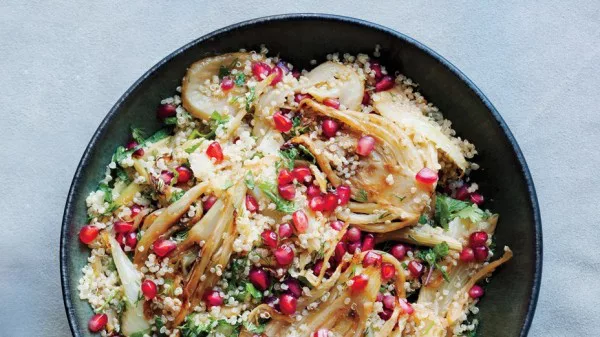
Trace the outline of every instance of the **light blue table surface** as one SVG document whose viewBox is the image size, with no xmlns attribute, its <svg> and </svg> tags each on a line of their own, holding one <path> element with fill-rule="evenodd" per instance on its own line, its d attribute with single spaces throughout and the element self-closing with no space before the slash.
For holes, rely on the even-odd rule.
<svg viewBox="0 0 600 337">
<path fill-rule="evenodd" d="M 349 1 L 344 4 L 331 1 L 211 1 L 22 1 L 2 0 L 0 4 L 0 192 L 0 336 L 70 336 L 61 295 L 58 254 L 61 218 L 69 185 L 83 150 L 102 119 L 121 94 L 144 72 L 167 54 L 193 39 L 218 28 L 253 17 L 290 12 L 325 12 L 358 17 L 388 26 L 415 38 L 439 52 L 474 81 L 497 107 L 518 140 L 534 177 L 542 212 L 544 237 L 544 263 L 541 293 L 530 336 L 597 336 L 600 323 L 600 268 L 599 177 L 600 115 L 597 102 L 600 98 L 600 1 L 538 1 L 464 2 Z"/>
</svg>

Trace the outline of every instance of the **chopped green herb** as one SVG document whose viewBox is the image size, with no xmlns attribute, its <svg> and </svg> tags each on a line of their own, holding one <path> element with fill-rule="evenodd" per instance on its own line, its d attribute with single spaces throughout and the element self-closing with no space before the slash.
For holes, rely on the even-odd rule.
<svg viewBox="0 0 600 337">
<path fill-rule="evenodd" d="M 418 222 L 420 224 L 427 224 L 428 222 L 428 221 L 427 217 L 423 214 L 419 217 Z"/>
<path fill-rule="evenodd" d="M 135 147 L 131 149 L 127 150 L 123 147 L 119 146 L 114 154 L 113 153 L 112 161 L 118 163 L 125 159 L 129 155 L 141 148 L 148 145 L 148 144 L 155 143 L 169 136 L 170 135 L 170 131 L 166 129 L 161 129 L 148 138 L 146 139 Z"/>
<path fill-rule="evenodd" d="M 165 325 L 160 316 L 155 316 L 155 320 L 154 323 L 156 327 L 157 335 L 159 337 L 166 337 L 167 335 L 161 332 L 160 332 L 162 327 L 166 326 Z"/>
<path fill-rule="evenodd" d="M 185 193 L 186 192 L 182 190 L 178 190 L 173 192 L 172 191 L 169 201 L 171 204 L 174 203 L 180 199 Z"/>
<path fill-rule="evenodd" d="M 457 217 L 464 219 L 468 219 L 475 223 L 481 221 L 486 217 L 486 213 L 475 205 L 464 201 L 457 200 L 441 194 L 437 194 L 435 208 L 435 219 L 437 224 L 447 230 L 448 228 L 448 223 L 452 220 Z"/>
<path fill-rule="evenodd" d="M 167 125 L 176 125 L 177 123 L 177 117 L 173 116 L 174 117 L 169 117 L 164 119 L 164 123 Z"/>
<path fill-rule="evenodd" d="M 357 193 L 355 199 L 360 202 L 367 202 L 368 200 L 368 194 L 364 189 L 360 189 Z"/>
<path fill-rule="evenodd" d="M 131 131 L 132 137 L 138 144 L 143 143 L 146 137 L 146 135 L 142 128 L 137 128 L 131 127 Z"/>
<path fill-rule="evenodd" d="M 297 149 L 294 147 L 288 149 L 279 151 L 279 154 L 283 161 L 284 166 L 291 170 L 294 168 L 294 164 L 296 159 L 297 158 L 299 153 Z"/>
<path fill-rule="evenodd" d="M 292 118 L 292 128 L 290 132 L 290 135 L 294 137 L 294 136 L 298 136 L 307 132 L 309 129 L 308 125 L 304 124 L 302 124 L 302 119 L 300 116 L 296 116 Z"/>
<path fill-rule="evenodd" d="M 396 197 L 401 203 L 406 197 L 404 196 L 396 195 L 395 193 L 394 197 Z"/>
<path fill-rule="evenodd" d="M 254 87 L 252 87 L 246 95 L 246 97 L 245 108 L 247 112 L 250 112 L 252 102 L 255 100 L 256 96 Z"/>
<path fill-rule="evenodd" d="M 219 69 L 218 77 L 222 79 L 224 77 L 229 75 L 230 74 L 230 70 L 226 67 L 227 66 L 221 65 Z"/>
<path fill-rule="evenodd" d="M 244 181 L 248 189 L 253 190 L 255 187 L 255 180 L 253 175 L 251 171 L 248 171 L 245 176 L 245 177 Z"/>
<path fill-rule="evenodd" d="M 267 195 L 276 206 L 276 209 L 281 212 L 288 213 L 293 213 L 297 208 L 294 202 L 283 199 L 278 193 L 276 188 L 274 184 L 269 183 L 265 182 L 261 182 L 257 185 L 265 195 Z"/>
<path fill-rule="evenodd" d="M 196 144 L 184 150 L 186 151 L 186 152 L 191 154 L 192 153 L 196 151 L 201 145 L 204 142 L 202 141 L 201 141 Z M 196 131 L 195 129 L 194 131 Z"/>
<path fill-rule="evenodd" d="M 436 268 L 441 272 L 444 279 L 448 282 L 449 280 L 447 273 L 440 267 L 439 263 L 442 259 L 448 255 L 449 251 L 449 245 L 445 242 L 439 243 L 441 244 L 436 244 L 433 248 L 421 251 L 417 253 L 417 257 L 427 263 L 429 267 L 429 273 L 425 282 L 425 286 L 428 282 L 432 272 Z"/>
<path fill-rule="evenodd" d="M 246 292 L 250 294 L 254 299 L 261 300 L 263 296 L 262 292 L 255 288 L 253 284 L 249 282 L 246 282 L 245 287 Z"/>
<path fill-rule="evenodd" d="M 234 80 L 236 86 L 241 87 L 245 84 L 246 78 L 245 79 L 245 74 L 240 72 L 241 73 L 237 73 Z"/>
<path fill-rule="evenodd" d="M 264 333 L 265 329 L 265 324 L 259 324 L 258 326 L 250 322 L 244 320 L 243 323 L 244 328 L 249 332 L 253 334 L 260 334 Z"/>
<path fill-rule="evenodd" d="M 307 158 L 312 164 L 316 164 L 316 159 L 314 156 L 304 145 L 300 144 L 297 146 L 300 151 L 302 154 L 302 156 Z"/>
</svg>

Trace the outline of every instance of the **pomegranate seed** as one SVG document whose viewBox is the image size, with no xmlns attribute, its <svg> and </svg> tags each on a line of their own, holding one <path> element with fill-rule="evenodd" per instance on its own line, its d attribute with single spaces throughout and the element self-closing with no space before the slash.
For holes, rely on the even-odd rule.
<svg viewBox="0 0 600 337">
<path fill-rule="evenodd" d="M 359 139 L 357 144 L 356 153 L 360 155 L 361 156 L 367 156 L 373 151 L 375 144 L 375 139 L 371 136 L 364 136 Z"/>
<path fill-rule="evenodd" d="M 136 204 L 135 204 L 130 207 L 131 214 L 130 217 L 133 218 L 134 218 L 142 211 L 142 207 Z"/>
<path fill-rule="evenodd" d="M 278 185 L 285 185 L 293 183 L 294 177 L 291 172 L 287 169 L 282 169 L 279 171 L 278 178 Z"/>
<path fill-rule="evenodd" d="M 206 293 L 205 297 L 205 301 L 209 307 L 217 306 L 221 306 L 223 303 L 223 298 L 219 292 L 215 290 L 211 290 Z"/>
<path fill-rule="evenodd" d="M 297 167 L 292 170 L 292 174 L 297 181 L 298 182 L 303 184 L 304 183 L 310 182 L 312 179 L 312 173 L 308 167 Z"/>
<path fill-rule="evenodd" d="M 339 220 L 335 220 L 337 221 L 333 221 L 330 223 L 330 227 L 337 231 L 339 231 L 343 228 L 344 224 L 344 222 Z"/>
<path fill-rule="evenodd" d="M 249 212 L 254 213 L 258 211 L 259 209 L 259 205 L 256 199 L 251 195 L 247 194 L 245 198 L 245 204 L 246 208 Z"/>
<path fill-rule="evenodd" d="M 290 294 L 296 298 L 300 298 L 302 295 L 302 288 L 299 282 L 295 279 L 288 279 L 283 282 L 285 283 L 288 288 L 286 292 Z"/>
<path fill-rule="evenodd" d="M 312 337 L 329 337 L 330 333 L 330 331 L 329 330 L 325 328 L 320 328 L 322 329 L 319 329 L 312 334 Z"/>
<path fill-rule="evenodd" d="M 468 293 L 471 298 L 476 299 L 482 297 L 484 294 L 484 290 L 481 286 L 477 285 L 474 285 L 469 291 Z"/>
<path fill-rule="evenodd" d="M 92 316 L 88 322 L 88 329 L 92 332 L 97 332 L 101 331 L 105 327 L 108 322 L 108 316 L 105 314 L 96 314 Z"/>
<path fill-rule="evenodd" d="M 279 111 L 273 115 L 273 121 L 277 130 L 283 133 L 285 133 L 291 130 L 293 126 L 293 124 L 292 120 L 288 117 L 284 115 Z"/>
<path fill-rule="evenodd" d="M 352 293 L 356 293 L 360 292 L 364 290 L 368 284 L 369 280 L 368 276 L 364 274 L 360 274 L 355 276 L 350 280 L 352 280 L 352 284 L 350 285 L 350 289 Z"/>
<path fill-rule="evenodd" d="M 349 202 L 351 194 L 351 189 L 349 186 L 345 185 L 341 185 L 337 187 L 336 192 L 336 193 L 338 197 L 338 201 L 340 205 L 345 205 Z"/>
<path fill-rule="evenodd" d="M 334 211 L 338 204 L 338 196 L 332 193 L 329 193 L 324 196 L 324 210 L 327 211 Z"/>
<path fill-rule="evenodd" d="M 294 314 L 296 310 L 297 303 L 297 299 L 293 296 L 290 294 L 285 293 L 280 296 L 279 301 L 280 310 L 283 314 L 290 315 Z"/>
<path fill-rule="evenodd" d="M 159 119 L 164 119 L 175 116 L 176 114 L 176 106 L 173 104 L 162 104 L 158 107 L 157 111 L 157 115 Z"/>
<path fill-rule="evenodd" d="M 302 233 L 303 233 L 307 230 L 308 226 L 308 220 L 307 216 L 305 212 L 301 210 L 297 210 L 299 211 L 296 211 L 292 214 L 292 218 L 294 226 L 297 232 Z"/>
<path fill-rule="evenodd" d="M 289 184 L 287 185 L 279 185 L 278 187 L 278 191 L 281 197 L 286 200 L 293 200 L 295 197 L 296 192 L 296 188 L 293 184 Z"/>
<path fill-rule="evenodd" d="M 370 65 L 370 69 L 375 73 L 374 76 L 376 80 L 378 80 L 383 76 L 380 64 L 377 62 L 372 62 Z"/>
<path fill-rule="evenodd" d="M 116 221 L 113 226 L 115 232 L 120 233 L 127 233 L 132 231 L 133 229 L 133 224 L 132 222 L 120 221 Z"/>
<path fill-rule="evenodd" d="M 345 254 L 346 254 L 347 250 L 345 242 L 340 241 L 340 242 L 337 243 L 334 250 L 334 260 L 339 263 L 340 262 L 342 261 Z"/>
<path fill-rule="evenodd" d="M 385 296 L 381 293 L 377 293 L 376 298 L 376 302 L 382 302 L 384 297 Z"/>
<path fill-rule="evenodd" d="M 330 119 L 327 119 L 322 122 L 322 129 L 323 133 L 326 137 L 330 138 L 335 136 L 339 128 L 339 124 L 335 121 Z"/>
<path fill-rule="evenodd" d="M 470 195 L 470 201 L 478 206 L 483 204 L 484 200 L 484 198 L 481 194 L 477 193 L 474 193 Z"/>
<path fill-rule="evenodd" d="M 266 230 L 261 233 L 261 235 L 263 239 L 263 243 L 267 246 L 271 248 L 276 248 L 277 246 L 277 236 L 275 232 L 271 230 Z"/>
<path fill-rule="evenodd" d="M 175 250 L 177 246 L 175 242 L 168 240 L 163 239 L 159 239 L 154 242 L 153 247 L 154 252 L 160 257 L 164 257 L 166 256 L 174 250 Z"/>
<path fill-rule="evenodd" d="M 487 260 L 489 254 L 489 250 L 487 246 L 480 246 L 476 247 L 473 247 L 474 254 L 475 258 L 478 262 L 483 262 Z"/>
<path fill-rule="evenodd" d="M 406 299 L 401 298 L 398 303 L 405 314 L 411 315 L 414 311 L 413 307 L 406 301 Z"/>
<path fill-rule="evenodd" d="M 313 273 L 316 275 L 320 275 L 323 265 L 323 260 L 318 260 L 313 267 Z"/>
<path fill-rule="evenodd" d="M 267 64 L 263 62 L 256 62 L 251 65 L 253 76 L 259 81 L 261 81 L 267 78 L 271 72 L 272 71 L 271 67 Z"/>
<path fill-rule="evenodd" d="M 421 183 L 430 185 L 436 183 L 438 179 L 438 176 L 436 172 L 428 168 L 422 168 L 416 175 L 416 180 Z"/>
<path fill-rule="evenodd" d="M 279 246 L 274 252 L 275 258 L 277 262 L 280 266 L 286 266 L 292 263 L 294 257 L 294 253 L 292 249 L 287 245 L 283 245 Z"/>
<path fill-rule="evenodd" d="M 144 151 L 143 148 L 140 148 L 135 151 L 134 151 L 132 155 L 137 158 L 141 157 L 144 155 Z M 138 146 L 139 144 L 135 141 L 133 140 L 128 143 L 127 142 L 126 149 L 129 150 L 130 150 Z"/>
<path fill-rule="evenodd" d="M 362 243 L 360 242 L 353 242 L 349 244 L 348 245 L 348 252 L 352 254 L 355 254 L 357 251 L 362 249 Z"/>
<path fill-rule="evenodd" d="M 211 195 L 204 201 L 203 202 L 203 208 L 204 212 L 206 212 L 214 205 L 217 200 L 217 197 L 213 195 Z"/>
<path fill-rule="evenodd" d="M 475 257 L 473 249 L 469 247 L 464 247 L 459 256 L 459 259 L 464 262 L 471 262 L 475 260 Z"/>
<path fill-rule="evenodd" d="M 370 94 L 366 91 L 364 91 L 363 99 L 362 100 L 362 104 L 364 105 L 368 105 L 370 102 L 370 98 L 371 100 Z"/>
<path fill-rule="evenodd" d="M 154 299 L 157 293 L 157 287 L 155 283 L 151 280 L 146 279 L 142 282 L 141 286 L 141 290 L 146 300 L 149 300 Z"/>
<path fill-rule="evenodd" d="M 375 84 L 375 91 L 378 92 L 388 90 L 392 88 L 394 84 L 394 80 L 389 76 L 385 76 Z"/>
<path fill-rule="evenodd" d="M 177 182 L 180 183 L 187 183 L 192 177 L 192 172 L 188 167 L 184 166 L 180 166 L 176 168 L 176 170 L 178 174 Z"/>
<path fill-rule="evenodd" d="M 361 240 L 361 234 L 362 236 L 361 230 L 355 227 L 350 227 L 345 234 L 345 239 L 350 242 L 356 242 Z"/>
<path fill-rule="evenodd" d="M 396 304 L 396 297 L 391 295 L 387 295 L 385 296 L 384 296 L 382 301 L 383 305 L 386 309 L 394 309 Z"/>
<path fill-rule="evenodd" d="M 413 260 L 409 262 L 408 267 L 409 270 L 411 275 L 415 278 L 419 277 L 422 275 L 424 267 L 422 263 L 418 261 L 414 260 Z"/>
<path fill-rule="evenodd" d="M 340 105 L 340 103 L 338 99 L 332 98 L 325 98 L 322 103 L 327 106 L 335 109 L 339 109 Z"/>
<path fill-rule="evenodd" d="M 300 103 L 303 100 L 309 98 L 313 97 L 312 96 L 308 94 L 296 94 L 294 97 L 294 99 L 296 103 Z"/>
<path fill-rule="evenodd" d="M 137 244 L 137 233 L 133 232 L 131 232 L 125 235 L 125 245 L 131 248 L 135 248 L 135 247 Z"/>
<path fill-rule="evenodd" d="M 293 229 L 291 225 L 288 223 L 284 223 L 279 226 L 278 233 L 280 238 L 286 238 L 291 237 L 293 233 Z"/>
<path fill-rule="evenodd" d="M 362 245 L 362 251 L 366 251 L 371 250 L 374 248 L 375 242 L 374 235 L 369 233 L 370 234 L 366 234 L 363 240 Z"/>
<path fill-rule="evenodd" d="M 307 189 L 307 196 L 310 198 L 317 196 L 319 196 L 321 193 L 319 187 L 318 187 L 315 185 L 309 185 Z"/>
<path fill-rule="evenodd" d="M 325 200 L 323 196 L 319 195 L 314 197 L 310 198 L 309 203 L 309 208 L 315 212 L 320 212 L 324 211 L 325 205 Z"/>
<path fill-rule="evenodd" d="M 222 149 L 219 143 L 215 141 L 211 143 L 208 147 L 206 151 L 206 153 L 210 158 L 214 158 L 216 163 L 218 163 L 222 162 L 223 158 L 223 154 Z"/>
<path fill-rule="evenodd" d="M 396 272 L 394 265 L 393 265 L 390 263 L 383 263 L 381 269 L 382 280 L 386 281 L 391 279 L 395 276 Z"/>
<path fill-rule="evenodd" d="M 80 241 L 86 244 L 89 244 L 94 241 L 94 240 L 97 236 L 100 230 L 96 227 L 91 225 L 84 225 L 80 230 L 79 235 Z"/>
<path fill-rule="evenodd" d="M 225 77 L 222 79 L 221 86 L 220 84 L 222 91 L 226 92 L 230 90 L 234 87 L 234 80 L 229 77 Z"/>
<path fill-rule="evenodd" d="M 274 86 L 282 80 L 284 73 L 283 69 L 279 66 L 276 66 L 272 69 L 271 74 L 275 74 L 275 75 L 270 84 L 272 86 Z"/>
<path fill-rule="evenodd" d="M 455 198 L 459 200 L 465 200 L 469 197 L 470 193 L 468 192 L 468 188 L 466 184 L 464 185 L 462 185 L 456 192 Z"/>
<path fill-rule="evenodd" d="M 300 73 L 298 70 L 293 70 L 292 72 L 292 76 L 297 79 L 299 78 L 301 74 Z"/>
<path fill-rule="evenodd" d="M 397 244 L 392 247 L 390 252 L 396 259 L 401 260 L 405 258 L 407 250 L 405 245 L 403 244 Z"/>
<path fill-rule="evenodd" d="M 278 311 L 278 304 L 274 303 L 278 301 L 278 299 L 274 296 L 267 296 L 263 298 L 263 302 L 271 307 L 276 308 Z"/>
<path fill-rule="evenodd" d="M 488 234 L 486 232 L 482 231 L 479 231 L 472 233 L 469 238 L 469 244 L 472 248 L 480 246 L 485 246 L 487 242 L 488 238 Z"/>
<path fill-rule="evenodd" d="M 393 313 L 393 310 L 387 309 L 382 309 L 384 310 L 378 313 L 378 314 L 381 319 L 385 321 L 389 320 L 391 317 Z"/>
<path fill-rule="evenodd" d="M 168 171 L 164 170 L 166 171 L 162 171 L 160 175 L 160 178 L 166 185 L 170 185 L 174 176 L 174 175 L 172 172 Z"/>
<path fill-rule="evenodd" d="M 362 262 L 363 267 L 374 266 L 378 266 L 381 264 L 382 260 L 382 256 L 379 254 L 372 251 L 368 251 L 365 255 Z"/>
<path fill-rule="evenodd" d="M 249 280 L 258 290 L 263 291 L 267 290 L 269 288 L 270 284 L 270 279 L 268 274 L 265 270 L 258 268 L 254 268 L 250 270 L 249 275 Z"/>
<path fill-rule="evenodd" d="M 122 249 L 123 247 L 124 249 L 125 241 L 125 235 L 122 233 L 117 233 L 115 237 L 116 241 L 118 242 Z"/>
</svg>

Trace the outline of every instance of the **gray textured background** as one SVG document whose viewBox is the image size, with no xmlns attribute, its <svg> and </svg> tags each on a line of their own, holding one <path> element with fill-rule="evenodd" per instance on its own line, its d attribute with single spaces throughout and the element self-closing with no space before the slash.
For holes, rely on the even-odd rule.
<svg viewBox="0 0 600 337">
<path fill-rule="evenodd" d="M 0 336 L 66 336 L 70 334 L 62 303 L 59 275 L 58 245 L 63 207 L 71 179 L 84 148 L 101 120 L 121 94 L 145 71 L 170 52 L 193 39 L 220 27 L 254 17 L 289 12 L 324 12 L 358 17 L 385 25 L 407 34 L 433 48 L 467 74 L 495 104 L 519 141 L 535 180 L 542 211 L 544 238 L 544 267 L 541 294 L 530 336 L 590 336 L 599 334 L 600 264 L 597 200 L 600 134 L 600 118 L 597 102 L 600 92 L 600 2 L 546 1 L 543 5 L 519 1 L 485 5 L 478 2 L 429 3 L 390 1 L 352 1 L 345 5 L 328 1 L 296 0 L 291 5 L 269 0 L 240 5 L 225 1 L 181 1 L 124 2 L 98 1 L 93 3 L 69 1 L 1 1 L 0 5 L 0 179 L 3 196 L 0 200 L 0 225 L 3 230 L 0 247 Z"/>
</svg>

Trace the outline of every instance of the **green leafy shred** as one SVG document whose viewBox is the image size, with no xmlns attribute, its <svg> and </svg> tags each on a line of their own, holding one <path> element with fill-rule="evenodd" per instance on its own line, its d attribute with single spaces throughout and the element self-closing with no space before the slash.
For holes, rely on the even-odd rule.
<svg viewBox="0 0 600 337">
<path fill-rule="evenodd" d="M 174 117 L 169 117 L 164 119 L 164 123 L 167 125 L 176 125 L 177 123 L 177 117 L 173 116 Z"/>
<path fill-rule="evenodd" d="M 221 65 L 219 69 L 218 77 L 222 79 L 224 77 L 229 75 L 230 74 L 230 70 L 226 67 L 227 66 Z"/>
<path fill-rule="evenodd" d="M 294 169 L 294 165 L 295 161 L 299 154 L 298 149 L 294 148 L 296 147 L 291 147 L 291 148 L 279 151 L 279 155 L 283 161 L 283 165 L 290 170 Z"/>
<path fill-rule="evenodd" d="M 210 118 L 208 125 L 210 130 L 208 133 L 204 134 L 197 130 L 193 130 L 188 137 L 188 139 L 204 138 L 207 139 L 214 139 L 217 130 L 219 126 L 226 124 L 230 119 L 230 115 L 220 115 L 217 111 L 213 111 Z"/>
<path fill-rule="evenodd" d="M 196 144 L 184 150 L 190 154 L 194 152 L 200 147 L 203 142 L 201 141 Z M 195 129 L 194 131 L 196 131 Z"/>
<path fill-rule="evenodd" d="M 112 157 L 112 161 L 118 163 L 120 162 L 139 149 L 152 143 L 155 143 L 169 136 L 171 132 L 169 129 L 161 129 L 148 138 L 139 143 L 137 146 L 127 151 L 123 146 L 119 146 L 115 152 Z"/>
<path fill-rule="evenodd" d="M 290 131 L 290 135 L 293 137 L 298 136 L 305 133 L 309 130 L 309 128 L 308 124 L 304 124 L 302 123 L 302 119 L 300 116 L 296 116 L 292 118 L 292 128 Z"/>
<path fill-rule="evenodd" d="M 368 194 L 366 190 L 362 189 L 360 189 L 357 193 L 355 199 L 360 202 L 367 202 L 368 200 Z"/>
<path fill-rule="evenodd" d="M 173 192 L 172 191 L 169 201 L 171 204 L 174 203 L 180 199 L 185 193 L 186 192 L 182 190 L 178 190 Z"/>
<path fill-rule="evenodd" d="M 283 199 L 278 193 L 275 185 L 271 183 L 264 182 L 260 182 L 257 186 L 266 196 L 270 198 L 272 202 L 276 205 L 276 209 L 281 212 L 287 213 L 289 214 L 294 212 L 298 208 L 294 202 Z"/>
<path fill-rule="evenodd" d="M 131 127 L 131 131 L 132 137 L 138 144 L 144 142 L 145 138 L 146 138 L 146 134 L 144 130 L 140 128 L 137 128 Z"/>
<path fill-rule="evenodd" d="M 248 171 L 245 176 L 244 181 L 248 189 L 253 190 L 255 187 L 255 180 L 252 172 L 250 171 Z"/>
<path fill-rule="evenodd" d="M 253 87 L 251 87 L 249 91 L 246 95 L 245 108 L 247 112 L 250 112 L 251 108 L 251 106 L 256 97 L 255 88 Z"/>
<path fill-rule="evenodd" d="M 429 275 L 431 275 L 432 271 L 437 268 L 441 273 L 445 281 L 449 282 L 449 278 L 447 272 L 440 267 L 439 263 L 442 259 L 448 255 L 449 251 L 449 245 L 445 242 L 439 243 L 441 244 L 436 244 L 433 248 L 425 250 L 419 251 L 417 254 L 417 258 L 421 259 L 427 263 L 429 267 Z"/>
<path fill-rule="evenodd" d="M 252 296 L 252 298 L 259 300 L 261 300 L 263 296 L 262 292 L 261 292 L 257 289 L 255 287 L 252 283 L 248 282 L 246 282 L 245 287 L 246 292 Z"/>
<path fill-rule="evenodd" d="M 435 222 L 447 230 L 448 228 L 448 223 L 452 220 L 458 217 L 464 219 L 469 219 L 471 222 L 476 223 L 487 217 L 486 212 L 480 209 L 474 204 L 452 198 L 441 194 L 437 194 L 435 208 Z"/>
<path fill-rule="evenodd" d="M 244 73 L 240 72 L 241 73 L 237 73 L 234 80 L 236 86 L 241 87 L 244 85 L 246 80 L 245 75 Z"/>
<path fill-rule="evenodd" d="M 243 321 L 243 325 L 245 329 L 249 332 L 253 334 L 260 334 L 264 333 L 266 325 L 264 324 L 262 324 L 256 325 L 252 323 L 247 321 Z"/>
<path fill-rule="evenodd" d="M 166 337 L 167 335 L 161 332 L 160 332 L 162 327 L 166 326 L 165 325 L 160 316 L 155 316 L 155 320 L 154 323 L 156 327 L 156 333 L 158 337 Z"/>
<path fill-rule="evenodd" d="M 418 223 L 421 224 L 427 224 L 428 222 L 428 218 L 423 214 L 419 216 Z"/>
<path fill-rule="evenodd" d="M 302 157 L 306 158 L 307 160 L 313 164 L 316 164 L 316 159 L 314 156 L 304 145 L 300 144 L 297 146 L 301 153 Z"/>
</svg>

